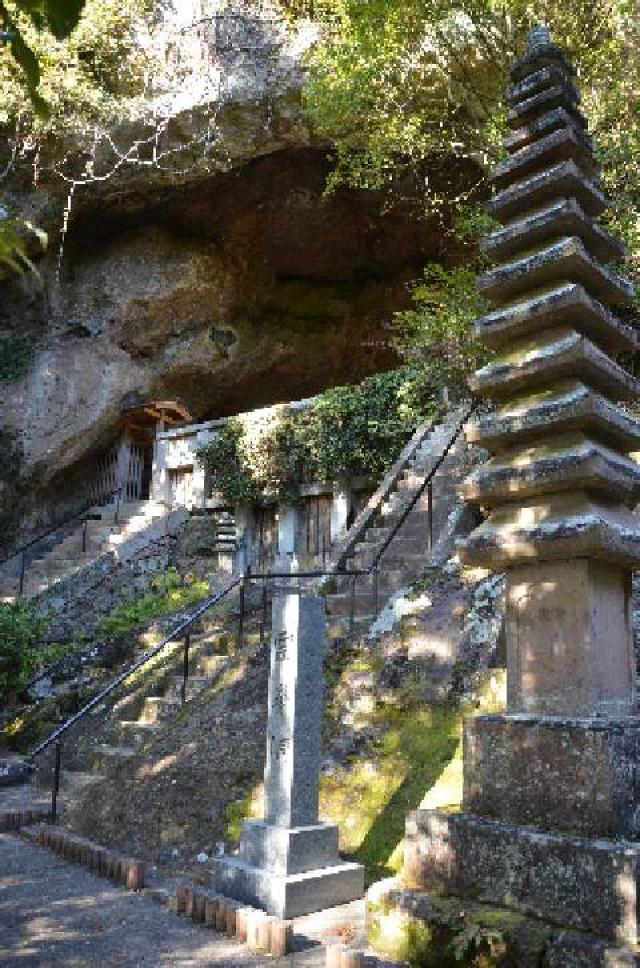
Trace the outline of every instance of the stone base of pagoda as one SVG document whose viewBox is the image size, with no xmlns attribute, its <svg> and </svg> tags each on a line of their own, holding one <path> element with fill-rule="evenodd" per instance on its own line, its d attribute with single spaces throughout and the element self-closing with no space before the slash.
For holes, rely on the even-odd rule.
<svg viewBox="0 0 640 968">
<path fill-rule="evenodd" d="M 534 825 L 540 829 L 599 838 L 626 838 L 637 840 L 640 833 L 640 775 L 636 767 L 640 759 L 640 716 L 612 719 L 601 717 L 577 719 L 521 715 L 485 715 L 469 717 L 464 723 L 464 812 L 517 825 Z"/>
<path fill-rule="evenodd" d="M 460 960 L 460 941 L 463 931 L 472 932 L 477 929 L 477 937 L 491 939 L 479 943 L 482 963 L 516 965 L 520 968 L 535 968 L 543 964 L 548 968 L 640 968 L 640 954 L 637 950 L 573 929 L 569 929 L 496 905 L 484 905 L 471 900 L 450 895 L 446 897 L 418 889 L 409 888 L 394 878 L 372 885 L 367 895 L 367 927 L 372 944 L 388 956 L 400 960 L 425 958 L 424 963 L 443 965 L 467 964 L 466 960 Z M 479 954 L 474 946 L 472 954 Z M 488 954 L 490 944 L 493 954 Z"/>
<path fill-rule="evenodd" d="M 409 816 L 406 826 L 404 880 L 407 885 L 446 896 L 451 895 L 486 904 L 495 904 L 558 925 L 590 933 L 599 938 L 633 946 L 639 941 L 640 843 L 580 837 L 468 814 L 421 810 Z"/>
</svg>

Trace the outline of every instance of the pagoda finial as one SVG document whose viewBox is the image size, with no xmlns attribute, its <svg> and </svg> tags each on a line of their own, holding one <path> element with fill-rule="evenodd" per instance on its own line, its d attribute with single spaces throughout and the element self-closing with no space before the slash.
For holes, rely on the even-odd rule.
<svg viewBox="0 0 640 968">
<path fill-rule="evenodd" d="M 528 52 L 532 52 L 537 48 L 547 45 L 551 43 L 550 33 L 548 27 L 541 25 L 535 25 L 528 31 L 527 40 Z"/>
</svg>

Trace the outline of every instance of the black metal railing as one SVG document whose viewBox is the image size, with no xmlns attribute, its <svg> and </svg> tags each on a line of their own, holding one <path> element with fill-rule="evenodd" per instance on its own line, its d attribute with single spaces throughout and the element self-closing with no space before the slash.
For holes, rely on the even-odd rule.
<svg viewBox="0 0 640 968">
<path fill-rule="evenodd" d="M 119 487 L 103 497 L 99 503 L 93 502 L 88 504 L 81 510 L 73 513 L 30 540 L 0 560 L 0 568 L 20 555 L 20 563 L 18 583 L 18 596 L 23 597 L 27 566 L 27 552 L 35 546 L 71 523 L 84 518 L 81 540 L 83 554 L 87 549 L 87 533 L 88 523 L 91 519 L 90 512 L 93 508 L 102 507 L 108 504 L 115 496 L 114 524 L 118 524 L 122 494 L 122 487 Z"/>
<path fill-rule="evenodd" d="M 206 613 L 227 598 L 238 587 L 239 594 L 237 645 L 240 650 L 244 643 L 247 608 L 247 585 L 260 582 L 259 639 L 262 645 L 266 641 L 268 625 L 269 582 L 277 580 L 297 581 L 344 577 L 350 578 L 349 631 L 353 635 L 355 623 L 356 584 L 359 577 L 368 576 L 373 577 L 374 610 L 377 616 L 379 610 L 380 565 L 385 553 L 425 491 L 428 496 L 428 544 L 430 551 L 433 546 L 433 480 L 476 406 L 471 406 L 460 420 L 439 457 L 430 469 L 423 482 L 403 509 L 392 529 L 375 553 L 371 562 L 367 567 L 356 569 L 326 569 L 300 571 L 290 570 L 253 572 L 250 564 L 220 591 L 206 598 L 156 645 L 148 649 L 73 715 L 51 732 L 49 736 L 34 748 L 28 757 L 31 763 L 53 745 L 55 749 L 51 803 L 51 819 L 56 822 L 62 765 L 62 737 L 140 669 L 176 640 L 183 638 L 182 675 L 180 694 L 182 703 L 186 702 L 188 685 L 191 636 L 194 624 Z"/>
<path fill-rule="evenodd" d="M 54 771 L 52 791 L 51 810 L 53 822 L 57 819 L 57 803 L 60 786 L 61 768 L 62 737 L 117 689 L 138 670 L 144 666 L 170 644 L 184 634 L 183 679 L 181 693 L 183 703 L 186 699 L 189 665 L 190 630 L 198 619 L 230 594 L 239 584 L 244 591 L 245 576 L 241 575 L 230 582 L 224 589 L 201 602 L 194 611 L 157 644 L 147 650 L 74 714 L 50 733 L 47 737 L 32 750 L 28 758 L 32 763 L 49 748 L 53 745 L 55 749 Z"/>
</svg>

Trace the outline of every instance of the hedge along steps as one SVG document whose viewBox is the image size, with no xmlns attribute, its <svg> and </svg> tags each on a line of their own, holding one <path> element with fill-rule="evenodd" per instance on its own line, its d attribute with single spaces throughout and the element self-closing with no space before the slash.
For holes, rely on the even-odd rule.
<svg viewBox="0 0 640 968">
<path fill-rule="evenodd" d="M 25 836 L 58 854 L 66 860 L 81 864 L 99 876 L 105 877 L 131 890 L 138 891 L 145 887 L 146 865 L 141 861 L 110 850 L 87 839 L 74 834 L 64 828 L 49 825 L 34 827 L 24 827 L 22 831 Z"/>
</svg>

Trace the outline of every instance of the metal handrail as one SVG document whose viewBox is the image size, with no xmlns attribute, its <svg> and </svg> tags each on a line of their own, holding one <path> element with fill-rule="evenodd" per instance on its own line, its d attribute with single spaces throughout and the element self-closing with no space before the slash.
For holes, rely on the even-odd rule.
<svg viewBox="0 0 640 968">
<path fill-rule="evenodd" d="M 25 553 L 36 544 L 58 531 L 73 521 L 84 518 L 94 507 L 102 507 L 112 498 L 116 495 L 118 497 L 114 521 L 117 523 L 120 504 L 123 488 L 119 487 L 105 495 L 100 502 L 93 502 L 88 504 L 81 510 L 63 519 L 48 529 L 30 540 L 0 560 L 0 567 L 22 554 L 21 569 L 19 579 L 19 594 L 22 595 L 24 589 L 25 567 Z M 82 535 L 83 551 L 86 551 L 86 532 Z"/>
<path fill-rule="evenodd" d="M 77 712 L 56 729 L 29 754 L 28 759 L 32 761 L 53 743 L 58 741 L 63 734 L 86 715 L 130 676 L 149 661 L 171 642 L 189 629 L 198 618 L 225 597 L 246 578 L 242 575 L 235 579 L 220 592 L 204 600 L 193 613 L 170 632 L 161 642 L 144 652 L 140 657 L 88 702 Z"/>
<path fill-rule="evenodd" d="M 344 536 L 337 542 L 335 547 L 332 551 L 332 557 L 335 567 L 339 567 L 341 562 L 348 556 L 357 542 L 368 526 L 373 520 L 384 500 L 388 498 L 407 464 L 434 428 L 434 420 L 423 422 L 415 431 L 381 481 Z"/>
<path fill-rule="evenodd" d="M 465 424 L 477 406 L 475 401 L 460 420 L 439 457 L 402 512 L 398 520 L 374 556 L 372 563 L 366 568 L 349 570 L 325 569 L 310 571 L 278 571 L 253 573 L 249 564 L 246 570 L 217 593 L 205 599 L 196 609 L 157 644 L 146 651 L 72 716 L 59 726 L 27 756 L 31 763 L 48 748 L 55 743 L 54 780 L 52 790 L 52 820 L 56 820 L 61 767 L 61 737 L 111 694 L 136 671 L 145 665 L 168 645 L 184 634 L 183 677 L 181 692 L 182 703 L 186 701 L 191 628 L 202 615 L 228 596 L 236 587 L 240 586 L 240 604 L 238 638 L 240 645 L 244 637 L 245 583 L 262 580 L 262 617 L 260 623 L 260 641 L 264 642 L 266 627 L 267 595 L 266 583 L 271 579 L 297 580 L 344 576 L 352 577 L 350 629 L 353 629 L 355 591 L 356 577 L 374 575 L 374 592 L 377 612 L 379 592 L 379 565 L 382 557 L 422 495 L 425 489 L 429 488 L 429 525 L 430 547 L 433 539 L 432 524 L 431 486 L 435 475 L 458 438 Z"/>
<path fill-rule="evenodd" d="M 433 544 L 433 519 L 432 496 L 432 481 L 460 435 L 464 426 L 478 406 L 473 401 L 469 408 L 462 417 L 456 426 L 446 446 L 405 508 L 390 533 L 385 539 L 374 557 L 373 567 L 377 566 L 385 552 L 427 488 L 429 496 L 429 506 L 428 510 L 429 520 L 429 546 L 431 551 Z"/>
</svg>

